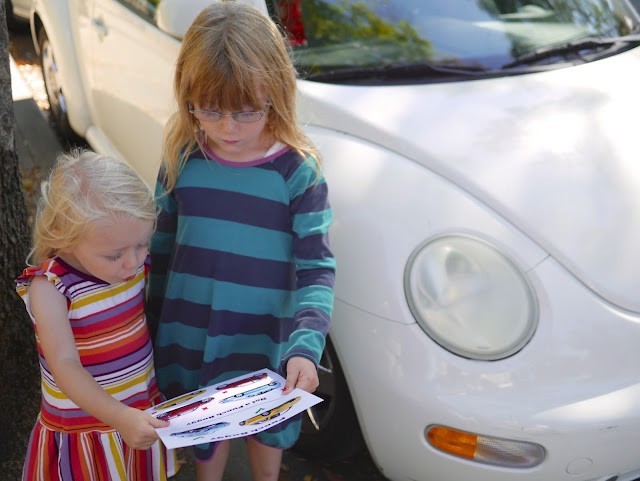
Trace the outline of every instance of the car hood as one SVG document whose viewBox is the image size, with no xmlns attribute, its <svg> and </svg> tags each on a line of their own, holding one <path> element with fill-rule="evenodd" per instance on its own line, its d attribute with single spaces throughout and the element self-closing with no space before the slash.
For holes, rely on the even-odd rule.
<svg viewBox="0 0 640 481">
<path fill-rule="evenodd" d="M 526 234 L 560 262 L 597 295 L 624 309 L 640 312 L 640 268 L 634 263 L 640 243 L 640 165 L 638 144 L 639 132 L 634 118 L 640 107 L 640 48 L 596 62 L 538 73 L 493 79 L 407 86 L 373 87 L 334 85 L 303 81 L 300 86 L 303 122 L 347 133 L 401 154 L 436 172 L 467 191 Z"/>
</svg>

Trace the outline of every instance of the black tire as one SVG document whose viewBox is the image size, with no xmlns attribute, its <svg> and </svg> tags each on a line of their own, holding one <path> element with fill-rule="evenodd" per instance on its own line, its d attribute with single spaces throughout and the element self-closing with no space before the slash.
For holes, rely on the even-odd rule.
<svg viewBox="0 0 640 481">
<path fill-rule="evenodd" d="M 59 72 L 54 51 L 44 28 L 39 31 L 38 41 L 40 52 L 40 62 L 42 70 L 45 89 L 49 104 L 51 117 L 59 134 L 65 138 L 74 141 L 80 137 L 74 132 L 69 123 L 66 99 L 59 82 Z"/>
<path fill-rule="evenodd" d="M 314 459 L 339 460 L 354 456 L 364 448 L 364 442 L 349 390 L 333 345 L 329 337 L 321 359 L 318 371 L 320 384 L 315 394 L 325 400 L 308 409 L 303 413 L 302 422 L 302 431 L 299 439 L 292 449 L 307 458 Z"/>
</svg>

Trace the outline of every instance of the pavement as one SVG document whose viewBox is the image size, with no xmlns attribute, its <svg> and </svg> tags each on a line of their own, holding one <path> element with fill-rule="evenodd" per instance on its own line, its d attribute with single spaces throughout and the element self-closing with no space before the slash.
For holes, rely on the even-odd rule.
<svg viewBox="0 0 640 481">
<path fill-rule="evenodd" d="M 25 169 L 38 169 L 42 172 L 48 172 L 59 153 L 63 151 L 62 144 L 43 115 L 33 98 L 32 92 L 24 80 L 12 55 L 10 61 L 12 92 L 14 107 L 16 146 L 20 166 Z"/>
</svg>

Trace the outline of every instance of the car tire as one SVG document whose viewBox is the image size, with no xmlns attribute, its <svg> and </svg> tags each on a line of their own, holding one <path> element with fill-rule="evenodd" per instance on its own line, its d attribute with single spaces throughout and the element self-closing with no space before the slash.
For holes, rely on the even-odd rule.
<svg viewBox="0 0 640 481">
<path fill-rule="evenodd" d="M 73 130 L 70 125 L 68 116 L 66 100 L 59 81 L 60 74 L 53 47 L 45 30 L 41 29 L 38 36 L 38 40 L 40 52 L 40 62 L 42 70 L 44 85 L 50 108 L 51 117 L 58 131 L 64 138 L 73 140 L 78 139 L 78 136 Z"/>
<path fill-rule="evenodd" d="M 324 400 L 303 412 L 301 434 L 297 442 L 292 449 L 307 458 L 314 459 L 340 460 L 353 456 L 362 450 L 364 446 L 364 442 L 349 390 L 331 339 L 327 337 L 327 342 L 318 369 L 320 385 L 314 394 Z"/>
</svg>

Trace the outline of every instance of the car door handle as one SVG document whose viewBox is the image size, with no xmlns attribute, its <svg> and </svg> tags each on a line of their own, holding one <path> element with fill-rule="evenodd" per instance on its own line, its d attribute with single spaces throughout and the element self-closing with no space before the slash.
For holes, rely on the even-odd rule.
<svg viewBox="0 0 640 481">
<path fill-rule="evenodd" d="M 91 22 L 92 26 L 94 27 L 98 34 L 99 39 L 102 40 L 108 33 L 108 29 L 105 24 L 102 18 L 102 17 L 98 18 L 93 18 Z"/>
</svg>

